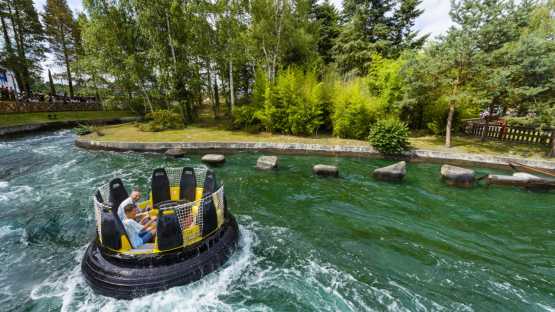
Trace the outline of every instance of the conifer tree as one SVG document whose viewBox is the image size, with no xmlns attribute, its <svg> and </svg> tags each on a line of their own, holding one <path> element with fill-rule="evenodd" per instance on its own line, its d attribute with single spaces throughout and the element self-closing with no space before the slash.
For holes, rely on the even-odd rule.
<svg viewBox="0 0 555 312">
<path fill-rule="evenodd" d="M 5 57 L 3 61 L 5 65 L 15 73 L 17 82 L 21 89 L 30 94 L 32 85 L 39 75 L 40 69 L 40 62 L 44 57 L 45 48 L 43 43 L 44 37 L 43 29 L 33 4 L 33 0 L 0 0 L 0 24 L 2 28 L 2 36 L 4 43 L 3 48 Z"/>
<path fill-rule="evenodd" d="M 74 96 L 72 73 L 71 72 L 71 64 L 74 60 L 76 55 L 75 28 L 76 24 L 66 0 L 48 0 L 44 8 L 44 16 L 45 30 L 50 47 L 58 63 L 63 64 L 66 70 L 66 77 L 68 81 L 70 97 Z"/>
<path fill-rule="evenodd" d="M 424 12 L 416 7 L 420 4 L 420 0 L 403 0 L 398 2 L 391 0 L 345 0 L 343 13 L 345 24 L 334 48 L 336 62 L 343 73 L 355 73 L 359 75 L 367 74 L 368 66 L 371 62 L 371 55 L 375 53 L 392 58 L 398 57 L 404 49 L 421 47 L 427 37 L 417 38 L 418 34 L 413 29 L 415 19 Z"/>
<path fill-rule="evenodd" d="M 403 0 L 398 8 L 393 15 L 391 38 L 392 47 L 391 49 L 390 56 L 397 57 L 403 50 L 410 49 L 417 49 L 421 48 L 429 35 L 419 36 L 418 31 L 414 30 L 415 21 L 423 12 L 423 10 L 417 7 L 422 3 L 422 0 Z"/>
<path fill-rule="evenodd" d="M 319 35 L 317 44 L 318 52 L 326 64 L 331 63 L 333 59 L 332 49 L 335 41 L 338 36 L 340 31 L 340 27 L 339 23 L 340 19 L 339 14 L 334 5 L 329 2 L 329 0 L 325 0 L 322 4 L 314 4 L 313 9 L 313 17 L 319 25 Z"/>
</svg>

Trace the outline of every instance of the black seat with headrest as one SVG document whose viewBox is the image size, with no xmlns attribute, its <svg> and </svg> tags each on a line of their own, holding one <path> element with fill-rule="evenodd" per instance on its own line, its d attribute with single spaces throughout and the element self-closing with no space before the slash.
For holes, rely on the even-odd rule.
<svg viewBox="0 0 555 312">
<path fill-rule="evenodd" d="M 202 204 L 202 218 L 203 222 L 202 231 L 202 236 L 208 235 L 217 228 L 217 214 L 215 205 L 212 197 L 208 197 Z M 203 198 L 205 198 L 213 193 L 216 189 L 217 184 L 215 174 L 210 170 L 206 171 L 206 176 L 203 191 Z"/>
<path fill-rule="evenodd" d="M 170 250 L 179 247 L 183 246 L 183 236 L 180 227 L 178 218 L 174 210 L 170 208 L 163 211 L 159 210 L 157 225 L 157 237 L 158 249 L 161 251 Z"/>
<path fill-rule="evenodd" d="M 171 200 L 170 185 L 168 176 L 164 168 L 158 168 L 153 171 L 151 179 L 152 201 L 154 207 L 158 207 L 158 204 L 164 202 Z"/>
<path fill-rule="evenodd" d="M 184 200 L 188 202 L 195 201 L 196 191 L 196 180 L 194 168 L 188 167 L 183 168 L 180 180 L 180 200 Z"/>
<path fill-rule="evenodd" d="M 103 212 L 102 214 L 101 233 L 103 245 L 112 249 L 117 250 L 121 249 L 121 236 L 124 235 L 129 239 L 122 222 L 117 214 L 118 207 L 123 201 L 129 197 L 127 192 L 121 179 L 115 178 L 109 182 L 109 201 L 112 207 L 111 212 Z M 100 202 L 102 198 L 99 192 L 95 195 Z"/>
<path fill-rule="evenodd" d="M 115 178 L 109 182 L 109 201 L 111 204 L 115 214 L 117 215 L 117 209 L 121 203 L 129 197 L 129 195 L 123 184 L 122 180 L 119 178 Z"/>
</svg>

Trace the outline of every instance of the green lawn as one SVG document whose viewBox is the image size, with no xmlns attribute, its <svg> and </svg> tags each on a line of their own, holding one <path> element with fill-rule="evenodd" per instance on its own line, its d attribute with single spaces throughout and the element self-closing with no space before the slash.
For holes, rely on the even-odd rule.
<svg viewBox="0 0 555 312">
<path fill-rule="evenodd" d="M 186 128 L 182 130 L 169 130 L 158 132 L 144 132 L 138 129 L 138 127 L 132 123 L 101 127 L 100 129 L 102 136 L 94 133 L 85 137 L 95 140 L 104 141 L 148 142 L 263 142 L 286 143 L 322 144 L 329 145 L 369 145 L 366 141 L 343 139 L 333 137 L 328 135 L 309 137 L 303 137 L 287 135 L 273 134 L 265 132 L 254 134 L 243 131 L 226 130 L 216 126 L 204 124 L 200 125 L 190 125 Z"/>
<path fill-rule="evenodd" d="M 445 141 L 444 137 L 430 136 L 410 138 L 411 145 L 416 148 L 456 152 L 486 154 L 526 158 L 533 158 L 540 159 L 547 158 L 546 154 L 548 153 L 549 147 L 545 146 L 521 144 L 490 140 L 481 143 L 480 138 L 463 136 L 457 136 L 452 138 L 452 148 L 444 147 Z"/>
<path fill-rule="evenodd" d="M 222 129 L 215 124 L 199 124 L 191 125 L 182 130 L 171 130 L 159 132 L 143 132 L 133 123 L 100 127 L 101 137 L 96 133 L 84 136 L 89 139 L 103 141 L 148 142 L 263 142 L 286 143 L 296 143 L 332 145 L 367 146 L 369 142 L 361 140 L 342 139 L 326 135 L 307 137 L 273 134 L 265 132 L 254 134 L 243 131 L 235 131 Z M 475 153 L 510 156 L 529 158 L 545 158 L 548 148 L 544 147 L 493 141 L 480 142 L 480 138 L 462 137 L 453 137 L 453 148 L 445 148 L 444 143 L 444 138 L 432 136 L 410 138 L 412 147 L 418 149 L 426 149 L 457 152 Z"/>
<path fill-rule="evenodd" d="M 78 111 L 74 112 L 60 112 L 28 113 L 6 114 L 0 114 L 0 126 L 9 126 L 31 124 L 42 123 L 56 121 L 74 121 L 87 120 L 108 119 L 134 116 L 133 112 L 125 111 Z M 52 119 L 48 118 L 48 115 L 56 115 L 56 119 Z"/>
</svg>

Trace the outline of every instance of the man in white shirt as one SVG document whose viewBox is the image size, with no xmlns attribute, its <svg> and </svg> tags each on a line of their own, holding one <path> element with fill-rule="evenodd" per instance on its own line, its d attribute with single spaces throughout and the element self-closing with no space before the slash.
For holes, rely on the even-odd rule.
<svg viewBox="0 0 555 312">
<path fill-rule="evenodd" d="M 117 212 L 118 216 L 122 222 L 126 219 L 125 215 L 124 208 L 125 207 L 130 204 L 136 207 L 138 200 L 139 202 L 140 197 L 140 193 L 138 189 L 134 189 L 129 197 L 122 202 L 119 206 Z"/>
</svg>

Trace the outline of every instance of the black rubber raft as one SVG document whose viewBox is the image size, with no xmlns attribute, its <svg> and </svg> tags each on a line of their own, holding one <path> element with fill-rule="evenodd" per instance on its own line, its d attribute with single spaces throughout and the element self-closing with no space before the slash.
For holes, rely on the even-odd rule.
<svg viewBox="0 0 555 312">
<path fill-rule="evenodd" d="M 96 293 L 103 295 L 120 299 L 131 299 L 174 287 L 191 283 L 216 270 L 226 262 L 236 248 L 239 234 L 237 224 L 233 216 L 228 213 L 221 228 L 213 234 L 195 245 L 185 247 L 181 250 L 164 253 L 141 255 L 126 255 L 114 252 L 102 247 L 96 238 L 88 247 L 82 262 L 82 271 L 87 282 Z"/>
</svg>

